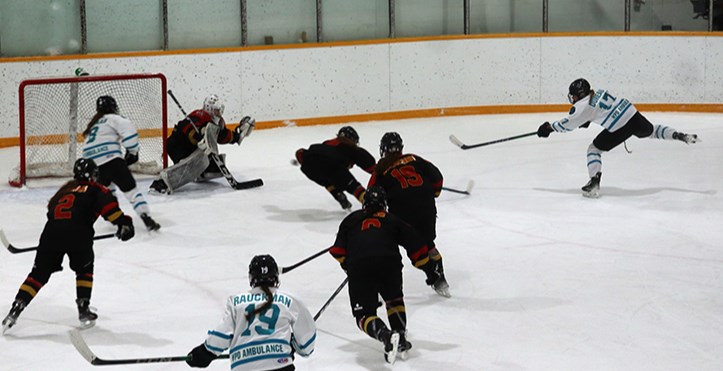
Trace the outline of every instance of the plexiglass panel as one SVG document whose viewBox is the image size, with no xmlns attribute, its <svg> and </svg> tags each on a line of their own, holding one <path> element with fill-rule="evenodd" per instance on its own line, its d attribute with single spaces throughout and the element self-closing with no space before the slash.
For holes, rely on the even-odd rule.
<svg viewBox="0 0 723 371">
<path fill-rule="evenodd" d="M 280 44 L 290 44 L 304 42 L 316 42 L 316 0 L 248 0 L 247 5 L 248 29 L 247 28 L 248 45 Z"/>
<path fill-rule="evenodd" d="M 355 0 L 328 0 L 323 2 L 322 9 L 323 33 L 324 41 L 356 40 L 365 39 L 377 39 L 389 37 L 389 0 L 367 0 L 363 1 Z"/>
<path fill-rule="evenodd" d="M 91 0 L 86 2 L 88 52 L 106 52 L 125 51 L 158 50 L 163 49 L 162 0 Z"/>
<path fill-rule="evenodd" d="M 703 18 L 702 16 L 695 19 L 695 10 L 699 10 L 691 0 L 647 0 L 643 2 L 639 0 L 632 0 L 633 5 L 631 15 L 631 31 L 659 31 L 663 30 L 692 31 L 708 31 L 708 20 Z M 706 0 L 700 0 L 699 5 L 705 5 Z M 719 2 L 723 5 L 723 1 Z"/>
<path fill-rule="evenodd" d="M 542 8 L 542 0 L 470 0 L 470 34 L 498 33 L 531 32 L 542 32 L 542 23 L 543 19 Z"/>
<path fill-rule="evenodd" d="M 556 32 L 602 31 L 624 31 L 625 9 L 625 0 L 549 0 L 549 32 Z"/>
<path fill-rule="evenodd" d="M 404 37 L 446 35 L 464 34 L 464 4 L 463 0 L 395 0 L 395 21 L 396 25 L 395 34 L 396 37 Z"/>
<path fill-rule="evenodd" d="M 80 52 L 80 16 L 78 0 L 1 0 L 0 5 L 0 55 L 5 57 L 71 54 L 76 54 Z"/>
<path fill-rule="evenodd" d="M 216 0 L 212 1 L 184 0 L 168 0 L 169 49 L 180 49 L 241 46 L 241 0 Z"/>
</svg>

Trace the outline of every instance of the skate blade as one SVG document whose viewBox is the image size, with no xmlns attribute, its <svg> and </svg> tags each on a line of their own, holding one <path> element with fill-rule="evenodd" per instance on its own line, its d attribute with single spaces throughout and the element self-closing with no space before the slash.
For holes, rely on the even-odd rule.
<svg viewBox="0 0 723 371">
<path fill-rule="evenodd" d="M 583 197 L 595 199 L 599 198 L 599 191 L 595 190 L 588 192 L 583 192 Z"/>
<path fill-rule="evenodd" d="M 388 364 L 392 365 L 395 363 L 397 356 L 398 352 L 399 340 L 400 336 L 399 333 L 393 333 L 391 336 L 390 341 L 393 345 L 392 350 L 391 350 L 387 353 L 385 353 L 385 359 Z"/>
<path fill-rule="evenodd" d="M 80 321 L 79 328 L 79 329 L 83 330 L 91 328 L 95 326 L 95 320 L 90 320 L 92 321 Z"/>
<path fill-rule="evenodd" d="M 449 291 L 449 287 L 445 288 L 434 289 L 437 294 L 446 298 L 451 298 L 451 294 Z"/>
<path fill-rule="evenodd" d="M 406 351 L 402 351 L 398 352 L 398 358 L 404 361 L 408 360 L 409 356 L 409 352 L 408 350 Z"/>
<path fill-rule="evenodd" d="M 5 335 L 7 331 L 11 328 L 12 328 L 12 325 L 3 325 L 3 328 L 2 335 Z"/>
</svg>

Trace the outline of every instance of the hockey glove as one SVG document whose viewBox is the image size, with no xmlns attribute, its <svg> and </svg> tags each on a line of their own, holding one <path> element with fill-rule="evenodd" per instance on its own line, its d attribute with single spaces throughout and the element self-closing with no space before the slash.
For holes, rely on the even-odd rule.
<svg viewBox="0 0 723 371">
<path fill-rule="evenodd" d="M 135 235 L 132 219 L 130 216 L 124 215 L 119 218 L 118 224 L 116 224 L 118 228 L 116 233 L 116 237 L 121 240 L 125 241 L 129 240 L 134 237 L 134 233 Z"/>
<path fill-rule="evenodd" d="M 200 149 L 207 155 L 209 155 L 213 153 L 213 151 L 208 145 L 206 141 L 206 140 L 205 136 L 203 139 L 199 141 L 197 145 L 199 149 Z"/>
<path fill-rule="evenodd" d="M 204 368 L 208 367 L 213 360 L 217 358 L 217 356 L 211 352 L 207 350 L 204 344 L 201 344 L 188 353 L 186 360 L 186 363 L 191 367 L 200 368 Z"/>
<path fill-rule="evenodd" d="M 249 136 L 255 127 L 255 120 L 249 116 L 245 116 L 241 121 L 239 125 L 234 129 L 234 135 L 235 143 L 240 144 L 243 139 Z"/>
<path fill-rule="evenodd" d="M 546 138 L 549 137 L 550 133 L 554 131 L 554 130 L 549 122 L 546 122 L 541 125 L 540 126 L 537 131 L 537 136 Z"/>
<path fill-rule="evenodd" d="M 128 166 L 129 166 L 139 161 L 139 157 L 138 153 L 132 153 L 129 151 L 127 151 L 125 157 L 125 161 Z"/>
</svg>

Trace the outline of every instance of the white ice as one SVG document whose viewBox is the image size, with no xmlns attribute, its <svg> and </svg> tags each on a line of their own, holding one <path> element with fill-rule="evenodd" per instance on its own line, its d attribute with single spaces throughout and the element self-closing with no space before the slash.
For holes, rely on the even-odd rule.
<svg viewBox="0 0 723 371">
<path fill-rule="evenodd" d="M 464 151 L 449 143 L 450 133 L 471 144 L 535 131 L 539 123 L 563 114 L 538 114 L 453 117 L 354 124 L 364 147 L 377 156 L 378 139 L 387 131 L 398 131 L 405 141 L 405 150 L 428 158 L 442 169 L 447 187 L 464 188 L 470 179 L 477 183 L 470 197 L 446 192 L 438 199 L 438 247 L 443 255 L 453 297 L 445 300 L 424 285 L 424 275 L 405 260 L 404 275 L 411 357 L 390 367 L 384 363 L 381 345 L 356 329 L 345 290 L 319 318 L 317 349 L 309 359 L 296 359 L 299 370 L 710 370 L 723 370 L 723 116 L 708 114 L 647 113 L 649 120 L 700 135 L 700 144 L 633 138 L 627 142 L 631 155 L 621 147 L 604 155 L 601 199 L 583 199 L 579 188 L 587 182 L 586 148 L 600 128 L 596 126 L 544 139 L 531 137 Z M 223 180 L 190 186 L 173 196 L 148 196 L 152 211 L 163 227 L 159 233 L 147 233 L 136 215 L 137 237 L 126 243 L 115 240 L 96 241 L 95 282 L 92 301 L 100 316 L 96 327 L 82 332 L 93 352 L 105 359 L 181 356 L 205 339 L 206 331 L 220 320 L 226 296 L 248 289 L 247 265 L 254 254 L 270 253 L 285 267 L 330 246 L 344 213 L 325 190 L 311 182 L 289 163 L 296 149 L 333 137 L 340 125 L 257 130 L 240 146 L 224 146 L 230 170 L 240 180 L 263 177 L 264 187 L 233 192 Z M 93 370 L 69 342 L 68 331 L 76 326 L 74 274 L 67 268 L 52 278 L 0 342 L 0 370 Z M 45 204 L 59 183 L 15 190 L 0 184 L 0 225 L 16 246 L 35 246 L 45 221 Z M 345 277 L 332 257 L 325 255 L 282 276 L 282 288 L 295 294 L 315 313 Z M 4 315 L 32 265 L 33 253 L 13 255 L 0 250 L 0 315 Z M 114 370 L 187 370 L 184 362 L 108 367 Z M 17 161 L 18 148 L 0 149 L 0 173 L 8 174 Z M 111 225 L 101 220 L 96 225 L 97 234 L 115 231 Z M 228 370 L 228 360 L 217 360 L 209 369 Z M 355 168 L 354 172 L 364 185 L 369 176 Z M 151 180 L 145 179 L 138 184 L 146 191 Z M 120 206 L 131 210 L 124 198 Z"/>
</svg>

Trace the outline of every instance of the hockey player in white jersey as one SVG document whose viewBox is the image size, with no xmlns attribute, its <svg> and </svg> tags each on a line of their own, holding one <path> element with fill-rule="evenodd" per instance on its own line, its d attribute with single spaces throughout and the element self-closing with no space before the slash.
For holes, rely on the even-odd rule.
<svg viewBox="0 0 723 371">
<path fill-rule="evenodd" d="M 158 230 L 161 226 L 151 217 L 149 207 L 142 193 L 137 189 L 135 180 L 128 167 L 137 162 L 140 148 L 137 130 L 131 121 L 118 114 L 118 107 L 115 99 L 111 96 L 105 95 L 96 99 L 96 113 L 87 126 L 83 133 L 85 140 L 83 147 L 83 157 L 91 159 L 98 165 L 100 174 L 97 181 L 107 187 L 113 182 L 124 194 L 146 226 L 151 231 Z M 121 155 L 125 148 L 125 156 Z"/>
<path fill-rule="evenodd" d="M 229 349 L 230 369 L 236 371 L 269 370 L 291 371 L 295 369 L 293 362 L 295 353 L 306 358 L 314 351 L 316 335 L 316 326 L 313 318 L 304 304 L 288 293 L 277 289 L 279 282 L 279 268 L 271 255 L 258 255 L 252 259 L 249 268 L 250 291 L 228 297 L 222 321 L 213 329 L 209 331 L 205 342 L 193 349 L 186 360 L 187 364 L 192 367 L 205 368 L 224 351 Z"/>
<path fill-rule="evenodd" d="M 609 151 L 622 143 L 633 135 L 639 138 L 652 138 L 668 140 L 677 140 L 690 144 L 699 141 L 697 134 L 686 134 L 666 126 L 652 124 L 639 112 L 631 102 L 624 98 L 612 95 L 609 91 L 602 89 L 592 90 L 588 81 L 582 78 L 578 78 L 569 85 L 568 99 L 572 106 L 567 117 L 553 123 L 545 122 L 538 129 L 537 133 L 538 137 L 548 137 L 552 131 L 563 133 L 571 131 L 579 127 L 588 127 L 591 122 L 601 126 L 605 129 L 599 133 L 587 149 L 587 164 L 590 180 L 586 185 L 582 187 L 583 196 L 593 198 L 599 197 L 602 161 L 602 153 Z"/>
</svg>

